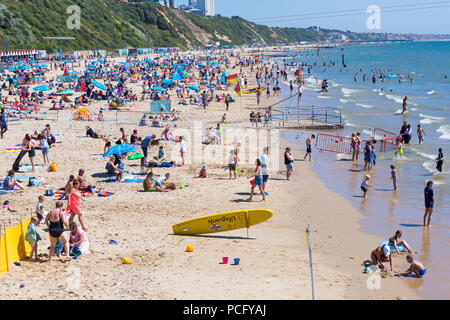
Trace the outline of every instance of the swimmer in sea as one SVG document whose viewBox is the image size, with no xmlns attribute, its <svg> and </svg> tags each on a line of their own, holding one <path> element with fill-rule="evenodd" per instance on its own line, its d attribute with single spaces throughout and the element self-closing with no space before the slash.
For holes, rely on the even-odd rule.
<svg viewBox="0 0 450 320">
<path fill-rule="evenodd" d="M 407 109 L 408 104 L 407 101 L 408 97 L 406 95 L 403 100 L 403 105 L 402 103 L 403 109 L 402 114 L 409 111 Z"/>
<path fill-rule="evenodd" d="M 425 131 L 424 130 L 421 126 L 422 125 L 417 125 L 417 132 L 419 143 L 420 144 L 422 144 L 424 140 L 423 136 L 425 135 Z"/>
<path fill-rule="evenodd" d="M 402 158 L 403 152 L 402 143 L 400 139 L 398 142 L 398 149 L 395 153 L 395 155 L 396 157 L 400 155 L 400 158 Z"/>
</svg>

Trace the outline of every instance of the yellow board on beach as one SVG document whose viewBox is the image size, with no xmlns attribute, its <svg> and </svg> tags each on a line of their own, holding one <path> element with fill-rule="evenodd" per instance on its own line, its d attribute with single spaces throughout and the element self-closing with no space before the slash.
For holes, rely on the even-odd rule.
<svg viewBox="0 0 450 320">
<path fill-rule="evenodd" d="M 256 90 L 257 92 L 258 88 L 252 88 L 254 89 L 243 90 L 242 92 L 243 94 L 247 94 L 256 93 Z M 262 92 L 268 89 L 267 88 L 265 85 L 264 87 L 260 87 L 259 89 L 261 93 Z"/>
<path fill-rule="evenodd" d="M 268 220 L 273 216 L 273 211 L 266 209 L 250 209 L 248 210 L 235 211 L 210 215 L 188 220 L 172 226 L 174 234 L 181 235 L 189 235 L 200 234 L 215 233 L 239 229 L 248 227 L 259 224 Z M 248 218 L 246 220 L 246 213 Z"/>
</svg>

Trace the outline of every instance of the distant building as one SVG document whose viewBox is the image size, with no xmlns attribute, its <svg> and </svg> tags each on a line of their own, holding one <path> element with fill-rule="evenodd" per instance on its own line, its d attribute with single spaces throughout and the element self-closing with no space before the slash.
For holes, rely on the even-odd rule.
<svg viewBox="0 0 450 320">
<path fill-rule="evenodd" d="M 197 7 L 197 3 L 200 1 L 197 0 L 189 0 L 188 3 L 189 6 L 193 8 L 196 8 Z"/>
<path fill-rule="evenodd" d="M 204 16 L 215 16 L 215 0 L 189 0 L 187 7 L 186 5 L 182 5 L 181 4 L 180 9 L 185 11 L 188 12 L 195 13 Z"/>
<path fill-rule="evenodd" d="M 215 16 L 215 0 L 196 0 L 197 4 L 196 8 L 203 12 L 203 15 L 206 16 Z"/>
</svg>

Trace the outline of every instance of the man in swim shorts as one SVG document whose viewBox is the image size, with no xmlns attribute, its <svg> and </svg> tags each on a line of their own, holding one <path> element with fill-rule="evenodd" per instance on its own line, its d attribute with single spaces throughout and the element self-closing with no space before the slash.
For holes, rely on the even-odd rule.
<svg viewBox="0 0 450 320">
<path fill-rule="evenodd" d="M 306 141 L 306 155 L 304 157 L 304 161 L 309 155 L 309 160 L 311 163 L 312 150 L 311 143 L 313 138 L 314 139 L 315 139 L 315 135 L 311 135 Z"/>
<path fill-rule="evenodd" d="M 424 190 L 425 206 L 425 212 L 424 216 L 423 221 L 424 226 L 430 226 L 431 219 L 433 211 L 434 203 L 434 192 L 432 188 L 433 184 L 433 181 L 428 181 L 426 186 Z"/>
</svg>

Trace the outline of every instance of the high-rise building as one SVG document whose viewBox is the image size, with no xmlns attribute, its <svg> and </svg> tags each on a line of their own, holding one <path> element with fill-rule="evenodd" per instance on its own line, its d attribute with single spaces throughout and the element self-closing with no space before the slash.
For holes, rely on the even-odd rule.
<svg viewBox="0 0 450 320">
<path fill-rule="evenodd" d="M 188 3 L 190 7 L 197 8 L 197 6 L 198 0 L 189 0 Z"/>
<path fill-rule="evenodd" d="M 203 14 L 205 16 L 214 16 L 215 14 L 215 0 L 196 0 L 197 5 L 195 8 L 199 9 Z"/>
</svg>

